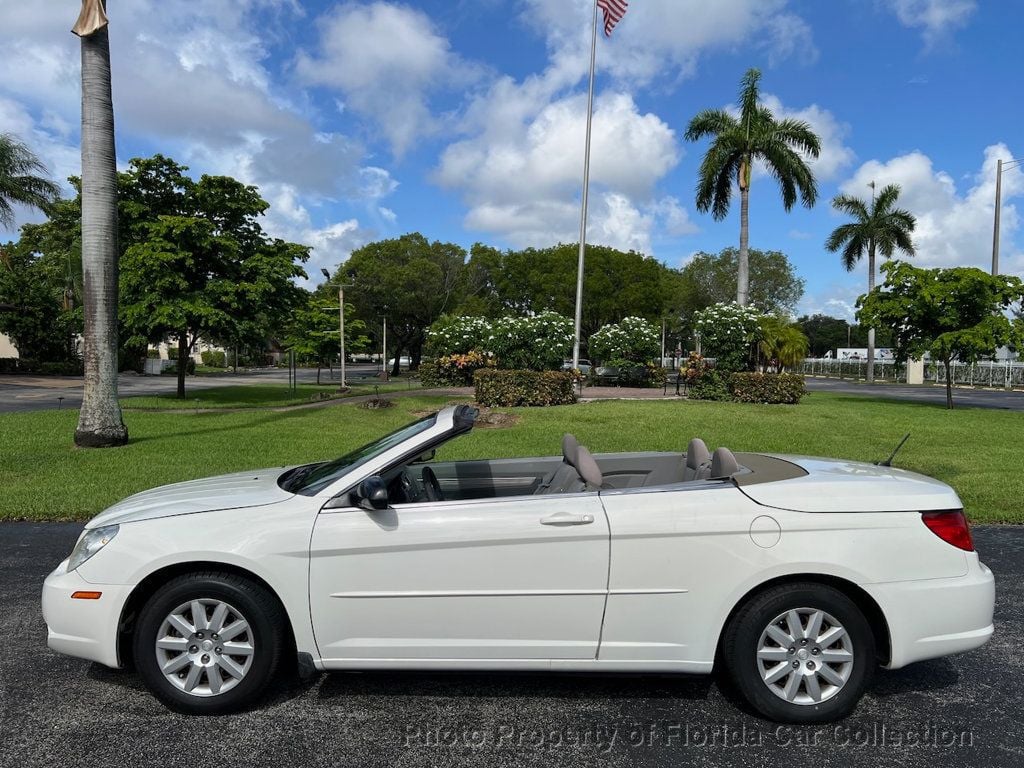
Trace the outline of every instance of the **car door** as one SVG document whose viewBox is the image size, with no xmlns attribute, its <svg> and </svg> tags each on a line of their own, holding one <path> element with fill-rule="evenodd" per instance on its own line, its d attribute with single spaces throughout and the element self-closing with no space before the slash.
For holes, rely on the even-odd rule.
<svg viewBox="0 0 1024 768">
<path fill-rule="evenodd" d="M 323 509 L 315 524 L 310 547 L 310 609 L 318 646 L 326 666 L 343 667 L 358 659 L 373 660 L 452 660 L 468 668 L 496 659 L 595 659 L 607 589 L 609 529 L 597 492 L 401 504 L 375 512 L 359 508 Z"/>
</svg>

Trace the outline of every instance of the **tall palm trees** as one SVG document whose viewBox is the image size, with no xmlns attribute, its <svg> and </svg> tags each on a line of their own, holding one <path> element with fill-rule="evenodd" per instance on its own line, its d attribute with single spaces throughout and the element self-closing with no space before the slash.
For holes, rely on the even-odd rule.
<svg viewBox="0 0 1024 768">
<path fill-rule="evenodd" d="M 799 198 L 806 207 L 813 207 L 817 196 L 816 182 L 804 156 L 817 158 L 820 153 L 820 140 L 806 122 L 790 119 L 777 120 L 770 110 L 759 102 L 760 71 L 752 67 L 741 80 L 739 117 L 720 109 L 703 110 L 690 121 L 685 138 L 692 142 L 708 136 L 714 137 L 699 170 L 696 198 L 697 208 L 703 212 L 711 211 L 715 219 L 721 220 L 728 214 L 734 180 L 739 188 L 741 200 L 740 225 L 740 246 L 737 281 L 737 304 L 746 305 L 749 295 L 749 196 L 753 164 L 760 161 L 779 184 L 785 209 L 790 210 Z"/>
<path fill-rule="evenodd" d="M 83 0 L 81 14 L 73 30 L 81 39 L 82 115 L 81 143 L 82 155 L 82 246 L 85 384 L 83 400 L 74 442 L 83 448 L 122 445 L 129 439 L 117 398 L 118 347 L 117 338 L 118 280 L 117 199 L 117 181 L 109 49 L 105 0 Z"/>
<path fill-rule="evenodd" d="M 0 134 L 0 227 L 11 229 L 15 226 L 14 205 L 19 204 L 45 210 L 49 204 L 58 199 L 60 192 L 59 187 L 49 179 L 47 169 L 30 148 L 11 134 Z"/>
<path fill-rule="evenodd" d="M 899 185 L 890 184 L 884 187 L 878 195 L 874 195 L 870 205 L 865 201 L 850 195 L 838 195 L 832 202 L 833 208 L 852 217 L 854 221 L 838 226 L 826 240 L 826 248 L 833 252 L 841 251 L 842 265 L 851 272 L 866 253 L 868 258 L 868 292 L 874 289 L 876 269 L 876 252 L 889 259 L 899 250 L 913 257 L 914 247 L 911 236 L 916 226 L 916 218 L 905 209 L 895 208 L 900 192 Z M 874 378 L 874 328 L 868 331 L 867 381 L 872 384 Z"/>
</svg>

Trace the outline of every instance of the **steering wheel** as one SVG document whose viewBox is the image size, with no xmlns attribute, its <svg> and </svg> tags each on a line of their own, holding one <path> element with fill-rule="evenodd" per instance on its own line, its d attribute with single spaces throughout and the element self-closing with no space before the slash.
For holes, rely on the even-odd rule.
<svg viewBox="0 0 1024 768">
<path fill-rule="evenodd" d="M 424 466 L 422 470 L 421 476 L 428 501 L 443 501 L 444 497 L 437 477 L 433 470 L 428 466 Z"/>
</svg>

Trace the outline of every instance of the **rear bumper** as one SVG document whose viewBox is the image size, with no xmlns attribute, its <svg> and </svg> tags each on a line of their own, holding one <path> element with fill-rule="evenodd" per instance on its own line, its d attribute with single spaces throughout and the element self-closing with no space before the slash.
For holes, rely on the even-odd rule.
<svg viewBox="0 0 1024 768">
<path fill-rule="evenodd" d="M 863 585 L 880 606 L 888 623 L 891 642 L 891 658 L 886 667 L 896 669 L 914 662 L 971 650 L 984 644 L 994 633 L 993 617 L 995 594 L 993 573 L 980 562 L 976 553 L 967 553 L 968 573 L 962 577 Z"/>
<path fill-rule="evenodd" d="M 51 649 L 64 654 L 98 662 L 110 667 L 120 667 L 117 644 L 118 628 L 123 607 L 132 589 L 130 585 L 96 585 L 86 581 L 76 572 L 67 573 L 67 561 L 63 561 L 45 580 L 42 593 L 42 609 L 47 628 L 47 644 Z M 78 590 L 102 592 L 100 599 L 72 599 L 71 595 Z"/>
</svg>

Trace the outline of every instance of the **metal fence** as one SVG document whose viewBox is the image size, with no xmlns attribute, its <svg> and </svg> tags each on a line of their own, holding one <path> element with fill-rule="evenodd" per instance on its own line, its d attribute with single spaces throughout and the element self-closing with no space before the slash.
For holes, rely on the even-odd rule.
<svg viewBox="0 0 1024 768">
<path fill-rule="evenodd" d="M 1002 388 L 1024 388 L 1024 362 L 998 361 L 984 361 L 976 363 L 954 362 L 950 368 L 954 385 Z M 809 358 L 803 361 L 800 370 L 803 375 L 866 380 L 867 360 L 844 360 Z M 881 381 L 906 382 L 906 366 L 890 360 L 880 361 L 875 360 L 875 379 Z M 946 384 L 946 366 L 932 362 L 925 362 L 924 381 L 939 384 Z"/>
<path fill-rule="evenodd" d="M 866 360 L 839 360 L 827 358 L 808 358 L 803 361 L 800 372 L 805 375 L 850 379 L 866 379 L 867 365 Z M 906 367 L 891 360 L 880 361 L 875 360 L 875 380 L 897 382 L 906 382 Z"/>
<path fill-rule="evenodd" d="M 977 386 L 1003 388 L 1024 388 L 1024 362 L 992 362 L 986 361 L 977 363 L 953 363 L 950 372 L 954 385 Z M 944 365 L 928 362 L 925 367 L 925 380 L 940 384 L 946 384 L 946 370 Z"/>
</svg>

